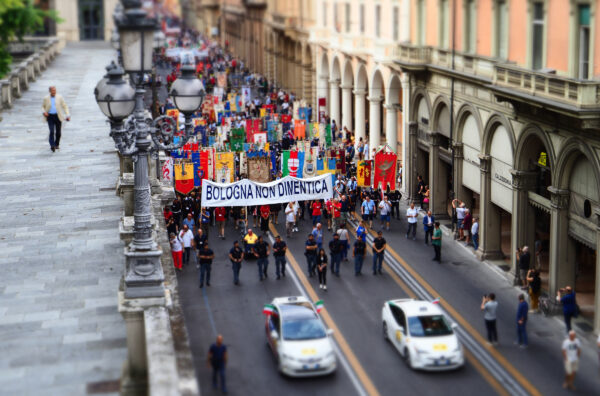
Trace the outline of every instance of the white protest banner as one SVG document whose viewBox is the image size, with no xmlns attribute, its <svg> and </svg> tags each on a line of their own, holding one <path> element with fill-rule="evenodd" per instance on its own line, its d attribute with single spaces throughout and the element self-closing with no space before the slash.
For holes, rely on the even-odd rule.
<svg viewBox="0 0 600 396">
<path fill-rule="evenodd" d="M 248 206 L 281 203 L 285 203 L 293 201 L 324 199 L 329 199 L 333 197 L 333 191 L 332 178 L 330 174 L 325 174 L 313 178 L 303 179 L 287 176 L 281 179 L 267 183 L 259 183 L 246 179 L 233 183 L 216 183 L 205 179 L 202 184 L 202 206 L 208 207 L 229 206 Z"/>
</svg>

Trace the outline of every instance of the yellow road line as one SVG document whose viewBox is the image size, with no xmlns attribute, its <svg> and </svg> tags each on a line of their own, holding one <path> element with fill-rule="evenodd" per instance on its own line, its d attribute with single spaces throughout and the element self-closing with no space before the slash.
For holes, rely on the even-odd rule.
<svg viewBox="0 0 600 396">
<path fill-rule="evenodd" d="M 378 396 L 380 395 L 374 384 L 358 360 L 351 348 L 327 310 L 326 304 L 325 308 L 320 314 L 327 326 L 334 331 L 333 336 L 356 374 L 366 392 L 371 396 Z M 320 298 L 309 282 L 300 266 L 289 250 L 285 253 L 289 262 L 308 294 L 313 303 L 321 299 Z M 273 235 L 279 235 L 273 224 L 269 224 L 270 230 Z"/>
<path fill-rule="evenodd" d="M 450 315 L 454 317 L 461 325 L 480 345 L 484 346 L 495 359 L 500 364 L 533 396 L 541 396 L 541 394 L 534 385 L 525 378 L 504 356 L 493 347 L 487 345 L 485 339 L 459 313 L 446 301 L 440 298 L 440 303 Z M 390 254 L 410 273 L 413 278 L 433 296 L 439 296 L 439 293 L 427 282 L 410 266 L 403 259 L 388 243 L 385 250 Z M 372 229 L 367 231 L 374 236 L 377 235 Z"/>
</svg>

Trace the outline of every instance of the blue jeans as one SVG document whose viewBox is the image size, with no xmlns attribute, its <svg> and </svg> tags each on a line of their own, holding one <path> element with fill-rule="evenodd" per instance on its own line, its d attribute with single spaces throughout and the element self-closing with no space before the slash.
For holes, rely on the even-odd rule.
<svg viewBox="0 0 600 396">
<path fill-rule="evenodd" d="M 384 257 L 384 253 L 382 252 L 380 253 L 374 253 L 373 256 L 373 264 L 372 268 L 373 272 L 380 271 L 381 271 Z"/>
<path fill-rule="evenodd" d="M 355 267 L 355 275 L 361 273 L 364 257 L 363 255 L 355 255 L 354 261 Z"/>
<path fill-rule="evenodd" d="M 59 119 L 57 114 L 48 114 L 47 121 L 49 129 L 49 141 L 50 147 L 54 147 L 59 146 L 61 135 L 61 122 Z"/>
<path fill-rule="evenodd" d="M 335 273 L 339 275 L 339 269 L 341 261 L 341 253 L 337 253 L 335 254 L 331 254 L 331 258 L 332 272 Z"/>
<path fill-rule="evenodd" d="M 225 383 L 225 368 L 224 366 L 220 367 L 216 366 L 213 366 L 213 370 L 212 381 L 213 388 L 217 388 L 217 377 L 220 377 L 221 389 L 223 393 L 227 393 L 227 391 Z"/>
<path fill-rule="evenodd" d="M 316 224 L 321 222 L 321 215 L 313 215 L 312 218 L 312 223 L 314 227 Z"/>
<path fill-rule="evenodd" d="M 268 258 L 264 257 L 266 258 L 258 258 L 257 262 L 259 278 L 262 279 L 264 275 L 264 277 L 266 277 L 268 265 Z"/>
<path fill-rule="evenodd" d="M 517 328 L 518 344 L 527 346 L 528 344 L 527 334 L 526 327 L 526 322 L 522 323 L 524 324 L 518 324 L 517 322 Z"/>
<path fill-rule="evenodd" d="M 309 275 L 311 275 L 314 273 L 316 265 L 316 255 L 308 255 L 306 256 L 307 260 L 307 267 Z"/>
<path fill-rule="evenodd" d="M 276 272 L 277 278 L 281 275 L 285 275 L 286 261 L 285 256 L 275 256 Z"/>
<path fill-rule="evenodd" d="M 205 277 L 206 277 L 206 283 L 210 283 L 211 264 L 204 263 L 200 264 L 199 285 L 203 285 Z"/>
<path fill-rule="evenodd" d="M 476 234 L 472 234 L 472 243 L 473 241 L 474 250 L 478 250 L 479 242 L 479 237 L 478 233 L 474 233 Z"/>
<path fill-rule="evenodd" d="M 343 240 L 341 241 L 343 245 L 342 254 L 341 252 L 342 259 L 346 259 L 348 255 L 349 244 L 347 240 Z"/>
<path fill-rule="evenodd" d="M 408 223 L 408 229 L 406 235 L 407 239 L 409 236 L 412 230 L 412 236 L 414 239 L 416 235 L 416 231 L 417 223 Z"/>
<path fill-rule="evenodd" d="M 239 282 L 239 275 L 241 267 L 241 263 L 232 261 L 233 279 L 235 284 Z"/>
</svg>

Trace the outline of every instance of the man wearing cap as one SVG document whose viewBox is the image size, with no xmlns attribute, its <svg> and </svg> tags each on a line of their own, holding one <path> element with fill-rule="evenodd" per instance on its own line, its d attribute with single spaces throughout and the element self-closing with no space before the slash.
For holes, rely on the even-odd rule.
<svg viewBox="0 0 600 396">
<path fill-rule="evenodd" d="M 377 273 L 382 274 L 382 265 L 384 257 L 384 253 L 386 245 L 386 240 L 382 236 L 382 232 L 381 230 L 377 232 L 377 236 L 374 240 L 372 245 L 373 253 L 373 264 L 372 268 L 373 272 L 373 275 L 376 275 Z"/>
</svg>

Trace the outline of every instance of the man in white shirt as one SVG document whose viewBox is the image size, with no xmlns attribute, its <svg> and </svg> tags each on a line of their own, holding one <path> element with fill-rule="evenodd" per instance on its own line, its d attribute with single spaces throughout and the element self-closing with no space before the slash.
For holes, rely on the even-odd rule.
<svg viewBox="0 0 600 396">
<path fill-rule="evenodd" d="M 286 206 L 285 210 L 286 222 L 286 233 L 288 238 L 290 238 L 296 220 L 296 216 L 293 202 L 289 202 Z"/>
<path fill-rule="evenodd" d="M 369 144 L 368 140 L 367 140 L 364 146 L 364 151 L 363 149 L 364 155 L 364 160 L 369 160 L 369 154 L 370 156 L 369 149 Z"/>
<path fill-rule="evenodd" d="M 562 346 L 562 352 L 565 370 L 565 381 L 563 384 L 563 388 L 567 388 L 574 390 L 575 388 L 573 384 L 578 366 L 579 359 L 581 352 L 581 342 L 576 338 L 576 334 L 574 330 L 570 330 L 567 339 L 564 340 Z"/>
<path fill-rule="evenodd" d="M 413 202 L 411 202 L 410 206 L 407 210 L 406 214 L 408 223 L 408 229 L 406 234 L 406 238 L 409 238 L 409 234 L 410 234 L 412 230 L 412 239 L 416 241 L 416 231 L 418 212 Z"/>
<path fill-rule="evenodd" d="M 384 222 L 386 226 L 386 230 L 389 230 L 390 228 L 391 208 L 391 204 L 388 199 L 388 195 L 384 196 L 384 200 L 379 203 L 378 207 L 380 210 L 381 222 L 383 226 Z"/>
<path fill-rule="evenodd" d="M 183 225 L 183 229 L 179 232 L 179 238 L 183 243 L 184 252 L 183 255 L 183 261 L 184 265 L 188 265 L 190 259 L 192 243 L 194 237 L 192 232 L 187 225 Z"/>
</svg>

